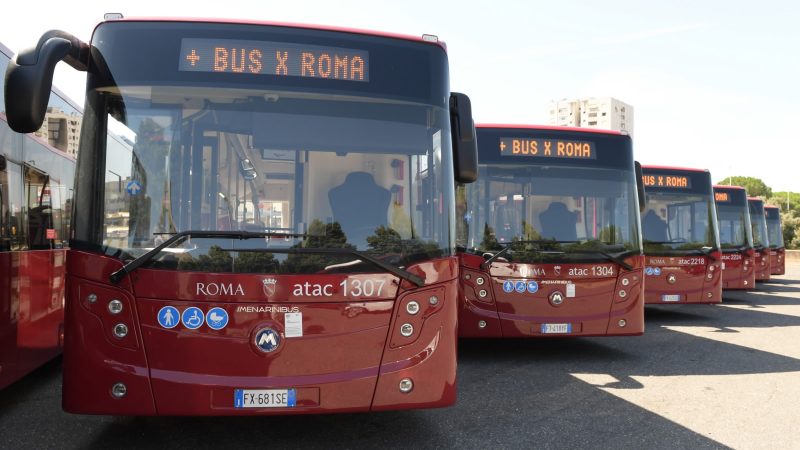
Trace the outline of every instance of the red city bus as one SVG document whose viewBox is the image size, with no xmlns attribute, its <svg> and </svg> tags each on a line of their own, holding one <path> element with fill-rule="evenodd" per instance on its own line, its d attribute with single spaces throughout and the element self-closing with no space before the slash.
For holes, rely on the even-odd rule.
<svg viewBox="0 0 800 450">
<path fill-rule="evenodd" d="M 434 37 L 413 38 L 358 31 L 251 22 L 134 19 L 106 21 L 97 26 L 88 45 L 61 31 L 45 34 L 36 50 L 19 55 L 6 77 L 15 98 L 6 98 L 11 126 L 22 130 L 39 125 L 37 94 L 59 59 L 88 72 L 86 105 L 75 192 L 75 213 L 67 263 L 66 329 L 62 407 L 71 413 L 127 415 L 246 415 L 383 410 L 447 406 L 455 401 L 458 270 L 454 236 L 454 181 L 471 182 L 477 175 L 477 158 L 469 98 L 449 91 L 446 47 Z M 119 129 L 128 146 L 106 140 L 107 129 Z"/>
<path fill-rule="evenodd" d="M 714 191 L 720 242 L 722 253 L 722 289 L 755 289 L 755 255 L 747 195 L 745 188 L 738 186 L 714 185 Z"/>
<path fill-rule="evenodd" d="M 642 215 L 642 231 L 646 268 L 645 302 L 649 304 L 678 303 L 718 303 L 722 301 L 721 255 L 711 177 L 708 170 L 651 166 L 642 166 L 643 180 L 646 196 L 646 208 Z"/>
<path fill-rule="evenodd" d="M 66 151 L 72 146 L 76 149 L 81 110 L 54 88 L 42 98 L 47 104 L 47 125 L 33 134 L 18 134 L 9 129 L 4 108 L 0 105 L 0 390 L 61 353 L 63 342 L 65 261 L 68 235 L 75 161 Z M 0 71 L 4 72 L 11 57 L 11 52 L 0 43 Z M 0 86 L 0 101 L 3 97 L 3 90 Z"/>
<path fill-rule="evenodd" d="M 631 137 L 616 132 L 559 127 L 507 125 L 482 125 L 477 127 L 480 175 L 478 182 L 459 187 L 457 192 L 458 216 L 464 219 L 458 232 L 461 262 L 461 306 L 459 318 L 459 335 L 463 337 L 521 337 L 639 335 L 644 332 L 643 257 L 640 239 L 638 163 L 633 160 Z"/>
<path fill-rule="evenodd" d="M 755 265 L 755 281 L 768 281 L 771 275 L 770 252 L 770 244 L 765 217 L 764 204 L 762 199 L 755 197 L 748 197 L 748 204 L 751 222 L 755 256 L 754 267 Z"/>
<path fill-rule="evenodd" d="M 764 208 L 767 230 L 768 239 L 770 244 L 770 259 L 771 275 L 781 275 L 785 274 L 785 248 L 781 223 L 780 210 L 779 206 L 769 205 L 765 205 Z"/>
</svg>

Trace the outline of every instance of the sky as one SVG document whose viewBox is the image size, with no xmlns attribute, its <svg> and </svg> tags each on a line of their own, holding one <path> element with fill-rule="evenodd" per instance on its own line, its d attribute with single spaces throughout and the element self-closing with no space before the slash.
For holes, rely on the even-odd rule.
<svg viewBox="0 0 800 450">
<path fill-rule="evenodd" d="M 44 31 L 60 28 L 88 42 L 93 28 L 107 12 L 121 12 L 127 17 L 207 17 L 249 19 L 342 26 L 416 35 L 433 34 L 448 44 L 451 90 L 470 95 L 476 123 L 546 124 L 551 100 L 612 96 L 634 106 L 634 150 L 636 159 L 645 164 L 708 168 L 715 182 L 730 175 L 759 177 L 775 191 L 800 191 L 798 128 L 800 121 L 800 6 L 790 1 L 671 1 L 667 2 L 610 0 L 446 1 L 272 1 L 172 2 L 144 0 L 122 2 L 113 0 L 72 2 L 45 0 L 26 10 L 5 8 L 0 40 L 13 51 L 34 45 Z M 61 63 L 53 83 L 82 106 L 86 76 Z"/>
</svg>

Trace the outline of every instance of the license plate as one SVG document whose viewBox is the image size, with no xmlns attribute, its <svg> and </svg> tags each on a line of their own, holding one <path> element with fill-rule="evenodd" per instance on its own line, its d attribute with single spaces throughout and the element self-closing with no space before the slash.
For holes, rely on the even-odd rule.
<svg viewBox="0 0 800 450">
<path fill-rule="evenodd" d="M 271 408 L 292 407 L 296 406 L 296 389 L 236 389 L 234 393 L 234 404 L 235 408 Z"/>
<path fill-rule="evenodd" d="M 558 334 L 571 333 L 572 328 L 570 323 L 549 323 L 545 324 L 541 324 L 541 333 L 546 334 Z"/>
<path fill-rule="evenodd" d="M 681 296 L 678 294 L 666 294 L 662 295 L 662 301 L 667 302 L 677 302 L 681 300 Z"/>
</svg>

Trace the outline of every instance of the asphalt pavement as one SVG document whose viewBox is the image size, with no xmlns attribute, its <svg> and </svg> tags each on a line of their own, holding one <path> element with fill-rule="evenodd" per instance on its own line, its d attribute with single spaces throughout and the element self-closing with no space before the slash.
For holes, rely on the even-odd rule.
<svg viewBox="0 0 800 450">
<path fill-rule="evenodd" d="M 758 285 L 758 291 L 725 293 L 723 305 L 675 305 L 647 307 L 646 335 L 637 337 L 536 340 L 461 340 L 459 351 L 458 405 L 444 409 L 362 414 L 233 418 L 117 417 L 68 415 L 60 410 L 61 360 L 53 361 L 0 393 L 0 448 L 321 448 L 582 448 L 646 449 L 663 448 L 800 448 L 800 324 L 800 263 L 789 265 L 787 274 Z"/>
</svg>

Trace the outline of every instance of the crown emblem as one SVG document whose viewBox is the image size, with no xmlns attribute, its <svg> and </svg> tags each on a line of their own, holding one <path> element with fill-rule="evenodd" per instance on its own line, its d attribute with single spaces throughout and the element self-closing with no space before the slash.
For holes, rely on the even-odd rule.
<svg viewBox="0 0 800 450">
<path fill-rule="evenodd" d="M 269 277 L 269 278 L 262 279 L 262 286 L 264 294 L 268 297 L 274 295 L 277 285 L 277 279 Z"/>
</svg>

